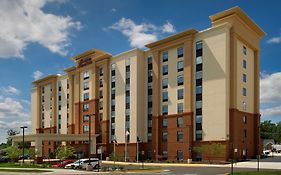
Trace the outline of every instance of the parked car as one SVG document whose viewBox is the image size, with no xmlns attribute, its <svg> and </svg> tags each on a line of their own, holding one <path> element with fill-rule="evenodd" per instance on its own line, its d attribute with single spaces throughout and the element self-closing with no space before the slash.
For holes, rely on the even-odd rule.
<svg viewBox="0 0 281 175">
<path fill-rule="evenodd" d="M 58 167 L 65 167 L 66 165 L 74 162 L 74 160 L 64 160 L 64 161 L 53 164 L 50 166 L 55 168 Z"/>
<path fill-rule="evenodd" d="M 29 159 L 30 157 L 30 155 L 28 154 L 23 154 L 25 155 L 20 155 L 18 159 L 20 160 L 24 158 L 25 159 Z"/>
<path fill-rule="evenodd" d="M 89 163 L 89 159 L 80 159 L 78 160 L 73 163 L 68 164 L 64 167 L 66 168 L 69 169 L 77 169 L 81 168 L 82 169 L 86 169 L 86 168 Z M 98 169 L 100 166 L 100 162 L 98 158 L 92 158 L 91 157 L 90 162 L 94 169 Z"/>
<path fill-rule="evenodd" d="M 10 159 L 6 157 L 2 156 L 4 157 L 0 157 L 0 163 L 3 162 L 1 163 L 5 163 L 9 161 L 10 161 Z"/>
</svg>

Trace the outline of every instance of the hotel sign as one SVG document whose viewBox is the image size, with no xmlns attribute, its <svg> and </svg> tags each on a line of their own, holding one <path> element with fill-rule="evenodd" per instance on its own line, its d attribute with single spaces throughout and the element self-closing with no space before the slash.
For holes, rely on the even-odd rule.
<svg viewBox="0 0 281 175">
<path fill-rule="evenodd" d="M 78 67 L 81 67 L 91 64 L 92 62 L 91 58 L 87 57 L 89 58 L 83 58 L 78 61 Z"/>
</svg>

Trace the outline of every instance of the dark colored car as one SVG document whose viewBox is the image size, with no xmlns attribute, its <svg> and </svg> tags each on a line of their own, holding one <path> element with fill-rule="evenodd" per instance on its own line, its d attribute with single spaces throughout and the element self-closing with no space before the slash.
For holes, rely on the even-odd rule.
<svg viewBox="0 0 281 175">
<path fill-rule="evenodd" d="M 26 159 L 29 159 L 30 157 L 30 155 L 29 154 L 26 154 L 19 156 L 19 160 L 24 159 L 22 158 Z"/>
<path fill-rule="evenodd" d="M 74 160 L 64 160 L 64 161 L 53 164 L 52 167 L 65 167 L 65 165 L 69 164 L 74 162 Z"/>
<path fill-rule="evenodd" d="M 0 157 L 0 163 L 4 163 L 9 161 L 10 159 L 6 157 Z"/>
</svg>

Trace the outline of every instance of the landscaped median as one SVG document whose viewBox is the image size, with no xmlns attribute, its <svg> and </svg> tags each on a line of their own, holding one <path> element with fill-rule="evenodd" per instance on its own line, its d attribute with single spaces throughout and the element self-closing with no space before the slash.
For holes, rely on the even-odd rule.
<svg viewBox="0 0 281 175">
<path fill-rule="evenodd" d="M 181 163 L 150 163 L 144 162 L 146 163 L 138 162 L 140 163 L 132 162 L 121 162 L 117 161 L 116 160 L 115 165 L 126 165 L 139 166 L 143 166 L 141 165 L 145 166 L 162 167 L 172 166 L 179 167 L 204 167 L 208 166 L 217 167 L 222 165 L 208 164 L 195 164 L 191 163 L 193 164 Z M 102 161 L 102 164 L 110 164 L 110 165 L 114 164 L 114 161 Z"/>
</svg>

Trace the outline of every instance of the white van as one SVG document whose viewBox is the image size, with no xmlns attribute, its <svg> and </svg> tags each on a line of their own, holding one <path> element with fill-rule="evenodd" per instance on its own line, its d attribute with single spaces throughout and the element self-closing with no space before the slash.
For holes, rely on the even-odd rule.
<svg viewBox="0 0 281 175">
<path fill-rule="evenodd" d="M 82 169 L 86 169 L 86 168 L 89 163 L 89 159 L 80 159 L 78 160 L 73 163 L 68 164 L 64 167 L 67 169 L 79 169 L 79 167 Z M 98 158 L 90 158 L 90 162 L 94 169 L 98 169 L 100 166 L 100 162 Z"/>
</svg>

